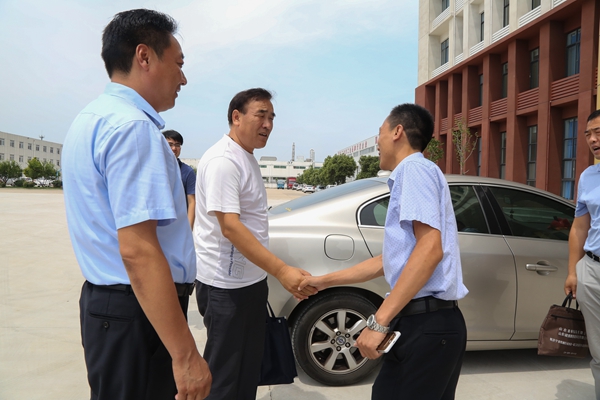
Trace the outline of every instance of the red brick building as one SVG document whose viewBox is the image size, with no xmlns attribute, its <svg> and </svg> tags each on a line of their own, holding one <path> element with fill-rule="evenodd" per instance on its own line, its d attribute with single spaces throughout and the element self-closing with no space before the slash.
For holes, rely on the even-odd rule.
<svg viewBox="0 0 600 400">
<path fill-rule="evenodd" d="M 507 7 L 523 7 L 525 0 L 513 6 L 508 0 L 484 0 L 494 2 L 485 11 L 505 12 L 503 37 L 493 32 L 494 27 L 486 27 L 489 33 L 484 35 L 484 1 L 464 0 L 460 10 L 433 21 L 443 27 L 445 17 L 451 28 L 446 36 L 451 40 L 458 35 L 465 35 L 456 46 L 443 37 L 445 29 L 430 25 L 428 37 L 422 34 L 420 38 L 420 52 L 436 53 L 437 43 L 441 43 L 441 56 L 435 55 L 438 63 L 423 73 L 427 80 L 416 88 L 416 102 L 431 111 L 435 119 L 435 136 L 444 144 L 445 156 L 438 163 L 445 173 L 459 173 L 459 166 L 452 141 L 452 128 L 458 120 L 464 121 L 479 137 L 474 153 L 467 162 L 468 174 L 502 178 L 529 184 L 573 200 L 578 177 L 593 161 L 583 134 L 589 114 L 596 109 L 600 7 L 599 0 L 580 0 L 554 1 L 553 7 L 537 13 L 533 19 L 527 15 L 536 13 L 535 0 L 530 11 L 524 10 L 518 24 L 514 22 L 509 25 L 508 18 L 515 15 L 515 9 L 510 15 Z M 481 19 L 480 47 L 469 52 L 468 36 L 480 27 L 472 21 Z M 452 21 L 462 17 L 475 2 L 481 7 L 471 14 L 471 23 Z M 448 57 L 449 50 L 455 50 L 456 57 Z M 536 8 L 542 9 L 545 3 L 538 2 Z M 444 0 L 447 9 L 454 4 Z M 500 8 L 493 9 L 495 3 L 499 3 Z M 425 19 L 421 11 L 421 23 Z M 474 54 L 466 58 L 462 54 Z M 421 45 L 422 39 L 429 43 Z M 438 0 L 420 2 L 431 3 Z"/>
</svg>

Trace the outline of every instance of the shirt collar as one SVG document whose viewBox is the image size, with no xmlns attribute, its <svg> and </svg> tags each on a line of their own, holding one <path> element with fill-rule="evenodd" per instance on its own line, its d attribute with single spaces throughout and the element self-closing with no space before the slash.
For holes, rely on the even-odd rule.
<svg viewBox="0 0 600 400">
<path fill-rule="evenodd" d="M 387 181 L 390 191 L 395 181 L 400 169 L 400 166 L 408 160 L 416 159 L 420 158 L 424 158 L 423 154 L 420 152 L 416 152 L 404 158 L 394 169 L 389 176 Z"/>
<path fill-rule="evenodd" d="M 119 97 L 132 104 L 137 108 L 143 111 L 161 131 L 165 127 L 165 122 L 149 103 L 133 89 L 127 86 L 113 82 L 109 82 L 105 89 L 105 94 L 113 96 Z"/>
</svg>

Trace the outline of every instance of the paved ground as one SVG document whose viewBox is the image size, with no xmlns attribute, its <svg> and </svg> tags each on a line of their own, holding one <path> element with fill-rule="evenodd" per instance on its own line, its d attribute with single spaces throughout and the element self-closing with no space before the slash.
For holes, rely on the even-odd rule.
<svg viewBox="0 0 600 400">
<path fill-rule="evenodd" d="M 0 400 L 9 399 L 79 400 L 89 398 L 79 332 L 78 313 L 78 298 L 83 279 L 76 263 L 67 232 L 62 191 L 51 189 L 5 189 L 0 190 Z M 537 356 L 535 350 L 467 352 L 457 392 L 457 400 L 585 400 L 594 398 L 593 383 L 587 360 L 543 357 Z M 294 384 L 259 388 L 257 400 L 309 399 L 313 400 L 356 399 L 368 399 L 374 376 L 359 385 L 341 388 L 323 387 L 300 371 Z M 205 341 L 205 328 L 192 300 L 189 315 L 190 325 L 199 347 L 203 348 Z M 274 205 L 302 195 L 298 192 L 269 189 L 269 204 Z"/>
</svg>

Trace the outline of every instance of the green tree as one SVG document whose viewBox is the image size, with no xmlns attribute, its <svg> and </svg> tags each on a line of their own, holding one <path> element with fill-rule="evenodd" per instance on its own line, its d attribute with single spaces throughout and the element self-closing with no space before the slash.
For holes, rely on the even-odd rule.
<svg viewBox="0 0 600 400">
<path fill-rule="evenodd" d="M 43 186 L 47 186 L 53 181 L 59 178 L 60 174 L 52 163 L 47 161 L 41 162 L 35 157 L 28 161 L 28 165 L 23 172 L 25 175 L 33 180 L 37 180 L 42 183 Z"/>
<path fill-rule="evenodd" d="M 344 154 L 337 154 L 333 156 L 327 156 L 324 161 L 323 166 L 321 169 L 322 179 L 323 177 L 322 184 L 341 184 L 345 183 L 347 177 L 353 176 L 357 167 L 356 163 L 352 157 Z"/>
<path fill-rule="evenodd" d="M 444 155 L 444 151 L 443 147 L 442 142 L 437 139 L 433 137 L 427 146 L 424 152 L 425 157 L 435 163 L 441 159 L 442 159 Z"/>
<path fill-rule="evenodd" d="M 302 174 L 298 176 L 296 181 L 300 184 L 317 185 L 323 184 L 323 180 L 321 170 L 313 168 L 313 166 L 308 167 Z"/>
<path fill-rule="evenodd" d="M 380 161 L 378 156 L 366 156 L 362 155 L 359 159 L 360 172 L 357 177 L 357 179 L 363 179 L 372 177 L 376 177 L 380 169 L 379 163 Z"/>
<path fill-rule="evenodd" d="M 464 169 L 466 164 L 476 147 L 478 136 L 477 134 L 472 133 L 466 124 L 463 120 L 458 120 L 452 132 L 452 138 L 460 168 L 460 174 L 463 175 L 469 171 Z"/>
<path fill-rule="evenodd" d="M 13 160 L 8 161 L 4 161 L 0 162 L 0 182 L 5 186 L 9 179 L 16 179 L 21 177 L 23 172 L 21 168 L 18 163 Z"/>
</svg>

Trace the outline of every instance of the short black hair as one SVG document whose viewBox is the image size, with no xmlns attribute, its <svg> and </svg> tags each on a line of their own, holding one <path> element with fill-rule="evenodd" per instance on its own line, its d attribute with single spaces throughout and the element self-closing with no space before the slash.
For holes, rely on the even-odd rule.
<svg viewBox="0 0 600 400">
<path fill-rule="evenodd" d="M 402 125 L 405 132 L 406 132 L 409 143 L 412 148 L 420 151 L 424 151 L 433 136 L 434 124 L 433 118 L 428 110 L 423 107 L 416 104 L 408 103 L 404 103 L 393 108 L 390 114 L 387 118 L 389 125 L 393 128 L 398 125 Z"/>
<path fill-rule="evenodd" d="M 229 126 L 232 126 L 233 124 L 232 114 L 234 110 L 237 110 L 243 114 L 245 114 L 247 110 L 247 105 L 252 101 L 271 100 L 273 96 L 271 92 L 265 89 L 261 88 L 253 88 L 238 93 L 234 96 L 229 105 L 228 114 L 228 120 Z"/>
<path fill-rule="evenodd" d="M 183 145 L 183 139 L 182 135 L 178 132 L 174 130 L 167 130 L 162 132 L 165 138 L 167 139 L 169 138 L 174 140 L 174 141 Z"/>
<path fill-rule="evenodd" d="M 592 112 L 589 117 L 588 116 L 587 122 L 589 122 L 599 117 L 600 117 L 600 110 L 595 110 L 597 111 Z"/>
<path fill-rule="evenodd" d="M 126 74 L 130 72 L 136 49 L 139 44 L 144 44 L 151 48 L 161 60 L 164 50 L 171 45 L 170 38 L 177 30 L 177 24 L 173 18 L 161 12 L 145 9 L 136 9 L 118 13 L 104 29 L 102 39 L 102 50 L 101 54 L 110 78 L 116 70 Z"/>
</svg>

